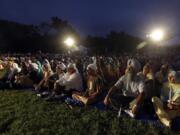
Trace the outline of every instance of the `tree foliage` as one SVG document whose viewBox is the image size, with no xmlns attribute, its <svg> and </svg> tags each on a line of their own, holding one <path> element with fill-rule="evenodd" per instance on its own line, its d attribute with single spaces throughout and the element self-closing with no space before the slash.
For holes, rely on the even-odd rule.
<svg viewBox="0 0 180 135">
<path fill-rule="evenodd" d="M 6 51 L 15 52 L 33 52 L 39 50 L 41 50 L 47 52 L 60 52 L 64 50 L 63 40 L 69 35 L 73 37 L 78 41 L 80 41 L 76 44 L 81 44 L 88 48 L 93 52 L 98 54 L 107 53 L 118 53 L 124 51 L 131 51 L 135 49 L 136 47 L 142 40 L 136 37 L 130 35 L 124 32 L 118 32 L 112 31 L 105 37 L 87 36 L 86 38 L 82 39 L 81 39 L 79 34 L 78 33 L 68 21 L 60 19 L 61 18 L 56 17 L 52 17 L 50 21 L 40 23 L 38 26 L 30 25 L 26 25 L 14 22 L 7 21 L 3 20 L 0 20 L 0 43 L 1 51 L 8 52 Z"/>
</svg>

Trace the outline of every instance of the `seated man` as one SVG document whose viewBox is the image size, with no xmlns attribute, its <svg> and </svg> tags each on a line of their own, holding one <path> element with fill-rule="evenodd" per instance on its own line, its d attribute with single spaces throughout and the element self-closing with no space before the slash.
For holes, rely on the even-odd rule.
<svg viewBox="0 0 180 135">
<path fill-rule="evenodd" d="M 59 95 L 59 94 L 63 94 L 62 93 L 67 95 L 71 97 L 73 92 L 78 91 L 78 92 L 82 91 L 83 87 L 82 89 L 82 78 L 75 65 L 76 64 L 72 64 L 70 63 L 67 67 L 67 72 L 64 76 L 64 77 L 59 80 L 58 81 L 58 82 L 61 87 L 60 88 L 62 89 L 59 89 L 55 88 L 55 93 Z M 63 88 L 64 86 L 64 90 Z"/>
<path fill-rule="evenodd" d="M 180 83 L 178 83 L 177 78 L 177 73 L 175 71 L 171 71 L 168 75 L 168 83 L 165 83 L 162 90 L 161 95 L 161 99 L 160 99 L 157 97 L 153 97 L 152 100 L 155 110 L 157 115 L 160 120 L 165 126 L 170 127 L 172 126 L 172 120 L 175 118 L 180 116 Z"/>
<path fill-rule="evenodd" d="M 104 100 L 104 104 L 107 105 L 111 103 L 112 106 L 115 106 L 112 104 L 113 100 L 115 100 L 115 104 L 117 103 L 118 105 L 115 107 L 114 108 L 116 109 L 120 107 L 116 107 L 118 106 L 126 106 L 129 102 L 131 102 L 131 104 L 129 108 L 131 109 L 130 111 L 126 111 L 131 117 L 135 117 L 136 113 L 137 115 L 138 108 L 142 103 L 144 98 L 145 92 L 145 85 L 142 79 L 138 76 L 137 77 L 137 73 L 140 69 L 140 63 L 135 59 L 130 59 L 128 61 L 126 70 L 125 75 L 123 75 L 109 91 L 107 95 Z M 117 93 L 117 92 L 115 93 L 116 90 L 121 90 L 121 92 L 119 96 Z M 115 94 L 113 98 L 113 93 Z M 130 101 L 132 101 L 133 99 L 133 102 Z"/>
<path fill-rule="evenodd" d="M 94 103 L 98 100 L 100 95 L 102 92 L 103 81 L 101 77 L 97 74 L 97 68 L 96 64 L 90 64 L 89 66 L 88 64 L 87 71 L 88 76 L 87 79 L 87 85 L 88 89 L 87 90 L 84 94 L 82 93 L 76 93 L 72 95 L 73 98 L 82 102 L 86 105 L 88 105 Z"/>
</svg>

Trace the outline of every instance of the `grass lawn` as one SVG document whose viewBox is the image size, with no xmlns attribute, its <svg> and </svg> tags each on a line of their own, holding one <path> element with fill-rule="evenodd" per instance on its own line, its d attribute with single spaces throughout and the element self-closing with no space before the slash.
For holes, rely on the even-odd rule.
<svg viewBox="0 0 180 135">
<path fill-rule="evenodd" d="M 60 135 L 60 134 L 64 135 L 68 134 L 77 135 L 79 134 L 84 135 L 95 135 L 99 134 L 106 135 L 128 134 L 133 135 L 137 134 L 138 135 L 143 135 L 176 134 L 180 134 L 180 133 L 174 132 L 167 128 L 161 128 L 155 127 L 151 124 L 145 124 L 141 122 L 132 119 L 126 118 L 122 118 L 118 119 L 116 114 L 109 112 L 100 111 L 96 109 L 91 109 L 86 107 L 84 108 L 75 107 L 72 111 L 63 103 L 57 103 L 47 102 L 40 99 L 34 94 L 32 92 L 22 91 L 18 91 L 12 90 L 14 91 L 0 91 L 0 133 L 4 135 L 55 135 L 55 134 Z"/>
</svg>

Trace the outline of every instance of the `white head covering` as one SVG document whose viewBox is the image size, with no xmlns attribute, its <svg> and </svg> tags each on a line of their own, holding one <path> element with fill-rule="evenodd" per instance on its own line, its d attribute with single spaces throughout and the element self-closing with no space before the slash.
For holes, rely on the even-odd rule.
<svg viewBox="0 0 180 135">
<path fill-rule="evenodd" d="M 12 65 L 12 70 L 16 70 L 18 73 L 21 72 L 21 68 L 17 65 L 19 64 L 13 62 Z"/>
<path fill-rule="evenodd" d="M 46 58 L 44 61 L 43 67 L 47 67 L 49 71 L 52 71 L 50 63 Z"/>
<path fill-rule="evenodd" d="M 178 82 L 180 81 L 179 74 L 180 73 L 173 70 L 170 70 L 168 74 L 169 77 L 170 75 L 174 77 L 175 81 Z"/>
<path fill-rule="evenodd" d="M 136 72 L 140 71 L 141 67 L 141 65 L 139 61 L 135 59 L 129 59 L 127 63 L 127 66 L 129 66 L 133 67 Z"/>
<path fill-rule="evenodd" d="M 76 68 L 76 65 L 73 63 L 69 63 L 67 67 L 68 69 L 71 68 Z"/>
<path fill-rule="evenodd" d="M 28 60 L 28 63 L 31 64 L 33 62 L 30 60 Z"/>
<path fill-rule="evenodd" d="M 58 67 L 62 69 L 60 70 L 65 70 L 66 68 L 65 64 L 64 63 L 60 63 L 56 66 L 60 66 Z"/>
<path fill-rule="evenodd" d="M 97 62 L 97 60 L 95 56 L 93 56 L 92 59 L 94 64 L 98 63 Z"/>
<path fill-rule="evenodd" d="M 76 66 L 77 65 L 73 63 L 69 63 L 67 67 L 67 69 L 72 68 L 76 70 L 77 73 L 78 71 L 78 70 Z"/>
<path fill-rule="evenodd" d="M 30 64 L 35 71 L 38 71 L 38 65 L 36 63 L 32 63 Z"/>
<path fill-rule="evenodd" d="M 177 75 L 176 71 L 172 70 L 170 70 L 168 74 L 169 75 L 171 75 L 175 77 Z"/>
<path fill-rule="evenodd" d="M 95 71 L 97 71 L 97 67 L 95 63 L 91 64 L 90 63 L 87 67 L 87 71 L 89 68 Z"/>
<path fill-rule="evenodd" d="M 44 62 L 46 64 L 50 64 L 50 63 L 48 59 L 45 59 Z"/>
</svg>

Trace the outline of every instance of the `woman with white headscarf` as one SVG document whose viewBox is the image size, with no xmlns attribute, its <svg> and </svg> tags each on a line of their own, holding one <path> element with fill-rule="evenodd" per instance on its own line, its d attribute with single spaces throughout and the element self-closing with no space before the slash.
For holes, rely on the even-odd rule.
<svg viewBox="0 0 180 135">
<path fill-rule="evenodd" d="M 92 63 L 94 64 L 89 64 L 87 67 L 87 71 L 88 75 L 87 80 L 87 91 L 84 93 L 76 93 L 72 95 L 73 98 L 82 102 L 86 105 L 87 105 L 97 102 L 100 98 L 100 96 L 102 92 L 103 82 L 102 78 L 98 75 L 97 70 L 97 68 L 96 63 Z"/>
<path fill-rule="evenodd" d="M 37 91 L 42 89 L 43 88 L 49 90 L 49 79 L 53 74 L 53 70 L 52 72 L 51 66 L 48 60 L 46 59 L 45 58 L 45 62 L 42 67 L 43 77 L 43 78 L 39 83 L 39 84 L 35 86 L 35 90 Z"/>
<path fill-rule="evenodd" d="M 56 74 L 57 78 L 54 83 L 53 94 L 54 96 L 54 94 L 59 92 L 57 91 L 62 88 L 59 88 L 62 86 L 60 86 L 63 81 L 65 77 L 65 73 L 66 67 L 64 63 L 59 63 L 56 67 L 56 71 L 55 76 Z"/>
</svg>

